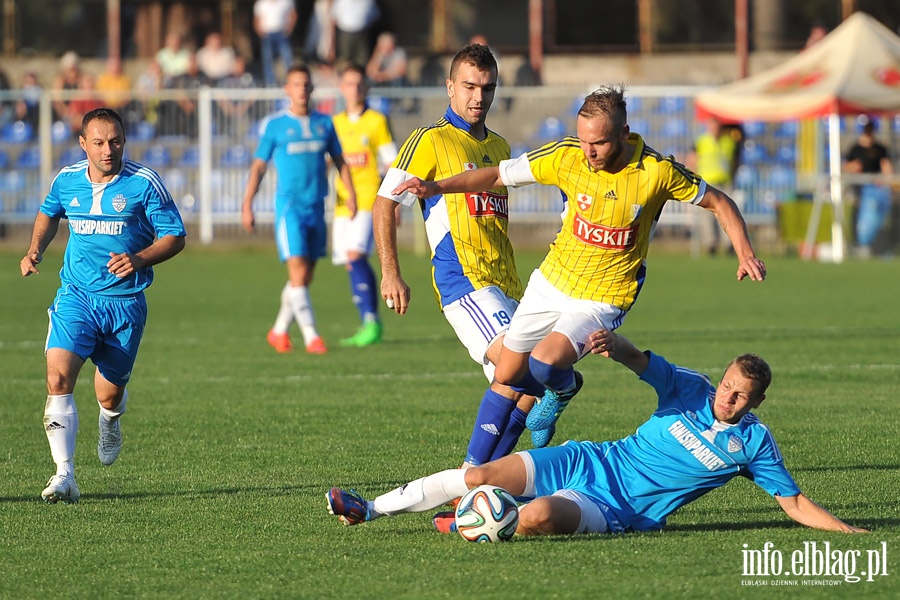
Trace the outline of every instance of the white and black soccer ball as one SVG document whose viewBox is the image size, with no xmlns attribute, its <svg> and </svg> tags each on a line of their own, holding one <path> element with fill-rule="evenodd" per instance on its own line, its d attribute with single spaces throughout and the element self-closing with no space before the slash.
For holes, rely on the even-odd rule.
<svg viewBox="0 0 900 600">
<path fill-rule="evenodd" d="M 472 489 L 461 498 L 456 510 L 456 527 L 461 536 L 468 541 L 477 542 L 490 542 L 509 541 L 514 535 L 518 522 L 518 506 L 512 495 L 502 488 L 491 485 L 482 485 Z"/>
</svg>

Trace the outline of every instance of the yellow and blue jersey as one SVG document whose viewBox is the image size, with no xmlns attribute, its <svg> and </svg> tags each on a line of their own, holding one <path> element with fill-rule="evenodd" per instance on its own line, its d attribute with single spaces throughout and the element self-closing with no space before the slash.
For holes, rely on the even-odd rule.
<svg viewBox="0 0 900 600">
<path fill-rule="evenodd" d="M 433 286 L 442 307 L 475 290 L 496 285 L 509 297 L 519 300 L 523 291 L 516 267 L 513 250 L 508 234 L 508 194 L 505 186 L 485 192 L 444 194 L 424 199 L 421 204 L 432 255 Z M 484 141 L 471 136 L 469 124 L 448 108 L 444 116 L 431 126 L 415 130 L 402 146 L 392 167 L 424 180 L 438 180 L 469 170 L 495 166 L 510 157 L 510 146 L 504 138 L 489 130 Z"/>
<path fill-rule="evenodd" d="M 136 162 L 125 160 L 120 172 L 111 182 L 93 184 L 88 177 L 88 160 L 83 160 L 62 169 L 54 179 L 39 211 L 52 218 L 67 218 L 70 234 L 60 275 L 63 286 L 71 284 L 86 293 L 107 296 L 120 296 L 138 293 L 150 285 L 153 279 L 153 267 L 139 268 L 126 277 L 116 277 L 106 269 L 111 253 L 135 253 L 146 249 L 158 238 L 166 235 L 186 236 L 184 225 L 175 203 L 156 172 Z"/>
<path fill-rule="evenodd" d="M 643 263 L 646 258 L 653 226 L 667 200 L 698 203 L 705 192 L 705 183 L 682 165 L 648 147 L 638 134 L 630 134 L 628 142 L 635 147 L 631 159 L 621 171 L 612 173 L 590 169 L 576 137 L 568 137 L 528 152 L 527 158 L 533 177 L 538 183 L 558 186 L 566 203 L 562 226 L 539 269 L 550 283 L 569 297 L 607 303 L 628 310 L 635 300 L 643 277 Z"/>
<path fill-rule="evenodd" d="M 387 119 L 385 115 L 367 107 L 358 118 L 351 118 L 346 111 L 333 116 L 334 126 L 342 147 L 344 160 L 350 166 L 358 210 L 371 211 L 381 182 L 381 173 L 379 167 L 379 150 L 393 143 Z M 335 216 L 352 216 L 346 205 L 348 192 L 342 180 L 338 178 L 335 185 L 336 191 Z"/>
</svg>

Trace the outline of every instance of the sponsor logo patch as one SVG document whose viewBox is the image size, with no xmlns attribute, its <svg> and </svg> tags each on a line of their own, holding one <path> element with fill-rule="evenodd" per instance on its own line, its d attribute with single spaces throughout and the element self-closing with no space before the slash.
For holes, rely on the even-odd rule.
<svg viewBox="0 0 900 600">
<path fill-rule="evenodd" d="M 573 232 L 576 238 L 590 245 L 601 248 L 615 250 L 626 250 L 634 247 L 637 237 L 637 226 L 618 228 L 609 227 L 589 222 L 578 214 L 575 214 L 573 224 Z"/>
<path fill-rule="evenodd" d="M 488 192 L 480 193 L 468 193 L 465 195 L 470 217 L 480 217 L 493 216 L 508 219 L 508 195 L 495 194 Z"/>
</svg>

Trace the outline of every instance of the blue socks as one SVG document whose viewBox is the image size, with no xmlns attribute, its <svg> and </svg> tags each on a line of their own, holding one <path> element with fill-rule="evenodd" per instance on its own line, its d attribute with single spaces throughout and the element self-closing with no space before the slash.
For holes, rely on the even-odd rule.
<svg viewBox="0 0 900 600">
<path fill-rule="evenodd" d="M 575 380 L 573 366 L 566 369 L 559 369 L 550 365 L 530 357 L 529 360 L 529 369 L 535 379 L 541 383 L 546 388 L 555 392 L 564 392 L 569 391 L 575 388 Z"/>
<path fill-rule="evenodd" d="M 510 454 L 516 446 L 518 441 L 526 427 L 526 422 L 527 414 L 518 407 L 516 407 L 511 414 L 507 425 L 502 434 L 490 459 L 491 460 L 496 460 Z"/>
<path fill-rule="evenodd" d="M 525 373 L 524 377 L 514 384 L 509 386 L 515 391 L 540 398 L 545 393 L 545 386 L 534 377 L 530 371 Z"/>
<path fill-rule="evenodd" d="M 465 463 L 472 465 L 480 465 L 486 463 L 493 457 L 505 431 L 511 414 L 515 407 L 515 402 L 499 394 L 488 388 L 483 397 L 469 443 Z"/>
<path fill-rule="evenodd" d="M 349 275 L 353 301 L 359 312 L 362 323 L 377 319 L 376 281 L 374 272 L 366 257 L 362 257 L 349 263 Z"/>
</svg>

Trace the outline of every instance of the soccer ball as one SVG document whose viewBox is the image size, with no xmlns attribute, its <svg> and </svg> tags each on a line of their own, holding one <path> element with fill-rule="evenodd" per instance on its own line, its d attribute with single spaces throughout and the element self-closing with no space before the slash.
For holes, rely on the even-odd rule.
<svg viewBox="0 0 900 600">
<path fill-rule="evenodd" d="M 461 536 L 468 541 L 477 542 L 489 542 L 508 541 L 513 537 L 518 523 L 518 508 L 515 500 L 510 493 L 499 487 L 491 485 L 482 485 L 472 489 L 461 498 L 456 510 L 456 527 Z"/>
</svg>

